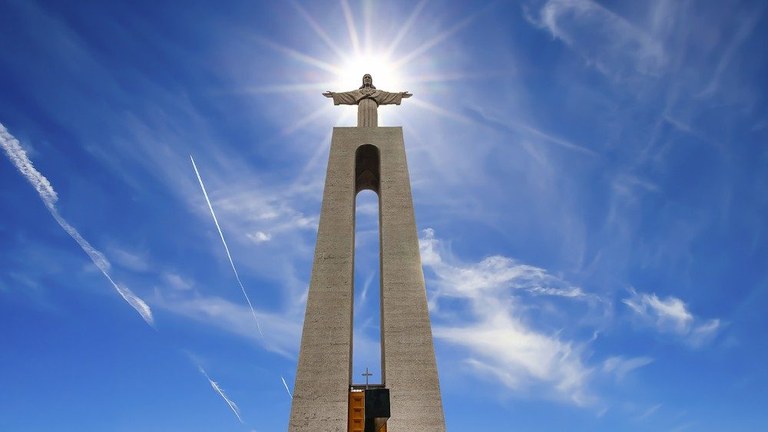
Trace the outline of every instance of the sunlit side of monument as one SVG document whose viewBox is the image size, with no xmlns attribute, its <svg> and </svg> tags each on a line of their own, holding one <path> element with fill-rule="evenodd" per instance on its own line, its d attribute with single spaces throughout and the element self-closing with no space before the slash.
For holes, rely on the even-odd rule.
<svg viewBox="0 0 768 432">
<path fill-rule="evenodd" d="M 412 95 L 406 92 L 392 93 L 375 89 L 370 75 L 366 74 L 359 89 L 341 93 L 327 92 L 323 94 L 336 104 L 358 105 L 358 127 L 334 127 L 333 132 L 297 371 L 289 428 L 291 432 L 342 431 L 441 432 L 445 427 L 430 323 L 402 131 L 402 127 L 378 127 L 377 109 L 379 105 L 399 103 Z M 381 385 L 361 387 L 352 385 L 352 345 L 355 214 L 355 196 L 361 190 L 371 190 L 379 196 L 381 293 Z"/>
</svg>

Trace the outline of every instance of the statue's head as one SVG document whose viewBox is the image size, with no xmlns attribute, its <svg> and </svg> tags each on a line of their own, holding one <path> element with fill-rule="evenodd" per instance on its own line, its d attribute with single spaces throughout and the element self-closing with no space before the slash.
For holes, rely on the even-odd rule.
<svg viewBox="0 0 768 432">
<path fill-rule="evenodd" d="M 359 88 L 371 88 L 375 89 L 375 88 L 372 83 L 372 76 L 369 74 L 364 74 L 362 80 L 362 86 Z"/>
</svg>

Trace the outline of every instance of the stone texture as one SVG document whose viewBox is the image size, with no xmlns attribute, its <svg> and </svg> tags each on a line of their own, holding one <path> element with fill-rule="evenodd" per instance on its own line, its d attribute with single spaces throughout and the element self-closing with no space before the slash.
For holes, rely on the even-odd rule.
<svg viewBox="0 0 768 432">
<path fill-rule="evenodd" d="M 353 178 L 355 149 L 351 146 L 340 145 L 333 139 L 329 158 L 312 272 L 306 310 L 289 426 L 290 431 L 315 431 L 344 432 L 347 426 L 347 408 L 352 356 L 352 326 L 355 187 Z"/>
<path fill-rule="evenodd" d="M 402 131 L 401 127 L 370 127 L 342 128 L 336 127 L 333 133 L 300 352 L 289 430 L 293 432 L 328 431 L 346 431 L 348 390 L 351 383 L 353 284 L 355 185 L 355 157 L 358 147 L 369 143 L 378 149 L 380 163 L 378 193 L 380 198 L 381 260 L 382 290 L 381 294 L 382 362 L 382 379 L 391 396 L 391 417 L 387 425 L 389 432 L 442 432 L 445 427 L 430 323 Z"/>
</svg>

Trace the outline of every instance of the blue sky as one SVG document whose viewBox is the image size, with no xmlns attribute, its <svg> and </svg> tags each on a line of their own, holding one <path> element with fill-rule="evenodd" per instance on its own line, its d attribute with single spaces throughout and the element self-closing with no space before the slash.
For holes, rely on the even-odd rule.
<svg viewBox="0 0 768 432">
<path fill-rule="evenodd" d="M 401 105 L 380 108 L 380 125 L 403 125 L 447 423 L 451 431 L 495 430 L 502 425 L 522 431 L 768 431 L 768 338 L 768 265 L 768 129 L 766 32 L 768 13 L 763 2 L 713 1 L 596 2 L 585 0 L 466 2 L 451 1 L 185 2 L 50 2 L 6 0 L 0 6 L 0 215 L 0 341 L 0 430 L 167 431 L 278 431 L 286 429 L 331 129 L 355 124 L 355 107 L 335 107 L 320 93 L 355 89 L 363 72 L 372 72 L 377 88 L 415 94 Z M 355 376 L 370 368 L 378 379 L 375 195 L 363 192 L 358 198 Z"/>
</svg>

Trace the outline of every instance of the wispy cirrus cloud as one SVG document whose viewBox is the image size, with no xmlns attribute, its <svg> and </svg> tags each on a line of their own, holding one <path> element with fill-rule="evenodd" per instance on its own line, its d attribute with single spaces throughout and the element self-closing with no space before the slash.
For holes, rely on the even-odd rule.
<svg viewBox="0 0 768 432">
<path fill-rule="evenodd" d="M 128 288 L 115 282 L 109 274 L 111 266 L 106 257 L 81 236 L 79 232 L 60 215 L 56 206 L 58 195 L 46 177 L 36 169 L 17 139 L 7 131 L 4 125 L 0 124 L 0 143 L 7 156 L 17 169 L 32 185 L 38 193 L 45 206 L 56 221 L 76 242 L 126 302 L 136 310 L 148 325 L 154 326 L 154 321 L 151 309 L 145 302 Z"/>
<path fill-rule="evenodd" d="M 192 290 L 171 292 L 166 298 L 158 294 L 157 298 L 153 299 L 153 304 L 174 313 L 220 329 L 258 343 L 263 343 L 266 349 L 289 358 L 295 357 L 301 334 L 301 316 L 291 317 L 282 312 L 270 312 L 252 309 L 245 305 L 235 303 L 220 297 L 212 296 L 205 296 Z M 264 326 L 263 336 L 253 330 L 253 313 Z"/>
<path fill-rule="evenodd" d="M 436 338 L 466 348 L 468 357 L 464 361 L 477 372 L 490 375 L 516 393 L 529 394 L 535 393 L 581 406 L 593 405 L 597 399 L 588 387 L 591 377 L 600 370 L 588 364 L 585 351 L 589 341 L 570 340 L 557 332 L 548 333 L 536 329 L 525 317 L 528 304 L 522 304 L 525 293 L 530 297 L 551 296 L 570 301 L 576 300 L 599 303 L 599 299 L 551 275 L 544 269 L 519 263 L 509 258 L 497 256 L 487 258 L 476 264 L 464 264 L 446 255 L 432 229 L 426 229 L 419 241 L 423 265 L 433 272 L 436 278 L 430 304 L 433 311 L 438 310 L 440 302 L 450 298 L 468 303 L 467 313 L 459 316 L 452 312 L 452 319 L 443 321 L 437 320 L 432 330 Z"/>
<path fill-rule="evenodd" d="M 696 347 L 700 346 L 711 340 L 718 333 L 722 322 L 718 319 L 703 320 L 694 316 L 689 310 L 685 302 L 679 298 L 673 296 L 669 296 L 663 299 L 658 297 L 654 292 L 650 294 L 638 292 L 633 288 L 630 288 L 630 296 L 621 301 L 630 308 L 641 322 L 654 328 L 661 333 L 673 334 L 681 338 L 690 345 Z"/>
<path fill-rule="evenodd" d="M 766 5 L 758 2 L 755 10 L 743 14 L 742 19 L 733 37 L 728 43 L 721 56 L 718 60 L 711 79 L 699 96 L 710 96 L 718 91 L 724 74 L 733 61 L 737 51 L 749 38 L 762 18 Z"/>
<path fill-rule="evenodd" d="M 425 229 L 420 242 L 422 263 L 434 270 L 436 275 L 441 281 L 437 295 L 478 299 L 486 295 L 513 290 L 539 296 L 544 295 L 598 301 L 598 297 L 584 292 L 580 287 L 574 286 L 548 273 L 545 269 L 520 263 L 513 259 L 499 255 L 488 257 L 473 266 L 454 266 L 445 261 L 439 250 L 439 240 L 435 238 L 433 229 Z"/>
<path fill-rule="evenodd" d="M 128 250 L 121 248 L 113 247 L 109 249 L 109 254 L 118 265 L 134 272 L 141 273 L 149 271 L 151 267 L 148 257 L 143 253 Z"/>
<path fill-rule="evenodd" d="M 662 404 L 655 404 L 647 409 L 642 413 L 635 418 L 638 420 L 645 420 L 647 419 L 656 413 L 662 406 Z"/>
<path fill-rule="evenodd" d="M 210 385 L 217 393 L 226 403 L 237 418 L 240 423 L 244 423 L 241 416 L 239 408 L 234 401 L 229 398 L 225 393 L 221 387 L 216 381 L 212 380 L 205 370 L 200 366 L 198 364 L 198 369 L 205 377 L 208 381 Z"/>
<path fill-rule="evenodd" d="M 615 78 L 624 78 L 632 74 L 638 73 L 655 76 L 661 74 L 668 62 L 667 54 L 662 43 L 649 34 L 612 11 L 591 0 L 550 0 L 530 5 L 526 8 L 527 17 L 530 22 L 549 31 L 553 37 L 561 40 L 584 58 L 587 63 L 609 76 Z"/>
<path fill-rule="evenodd" d="M 294 205 L 297 201 L 307 199 L 303 193 L 298 193 L 299 196 L 286 195 L 285 189 L 280 191 L 274 191 L 270 194 L 256 195 L 253 191 L 235 192 L 230 192 L 225 196 L 215 199 L 216 208 L 220 214 L 224 214 L 237 221 L 243 230 L 247 230 L 245 237 L 249 240 L 258 244 L 270 241 L 279 236 L 299 232 L 316 230 L 319 217 L 306 214 L 296 209 Z"/>
<path fill-rule="evenodd" d="M 623 380 L 626 375 L 635 370 L 653 363 L 654 359 L 650 357 L 643 356 L 641 357 L 627 358 L 623 356 L 614 356 L 608 358 L 603 362 L 602 369 L 606 373 L 614 375 L 618 381 Z"/>
<path fill-rule="evenodd" d="M 466 362 L 478 372 L 489 374 L 510 389 L 525 394 L 530 393 L 533 388 L 543 388 L 556 398 L 566 400 L 580 406 L 591 405 L 595 400 L 586 387 L 593 370 L 584 363 L 581 345 L 533 330 L 520 320 L 514 318 L 512 304 L 506 305 L 488 305 L 483 318 L 474 324 L 458 326 L 436 325 L 433 332 L 437 338 L 466 348 L 471 353 Z M 477 307 L 476 320 L 480 314 L 480 308 Z"/>
<path fill-rule="evenodd" d="M 185 278 L 179 274 L 174 272 L 166 272 L 162 274 L 162 278 L 165 285 L 170 287 L 175 290 L 182 291 L 186 291 L 191 290 L 193 286 L 193 282 Z"/>
</svg>

